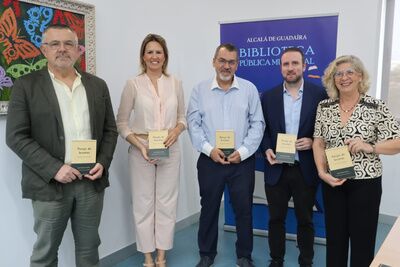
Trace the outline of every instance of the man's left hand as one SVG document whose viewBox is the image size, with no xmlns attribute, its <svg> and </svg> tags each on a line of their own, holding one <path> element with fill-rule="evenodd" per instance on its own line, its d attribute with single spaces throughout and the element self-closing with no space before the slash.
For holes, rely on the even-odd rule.
<svg viewBox="0 0 400 267">
<path fill-rule="evenodd" d="M 302 138 L 298 139 L 297 139 L 295 144 L 296 150 L 300 151 L 304 150 L 308 150 L 312 148 L 313 140 L 313 139 L 305 137 Z"/>
<path fill-rule="evenodd" d="M 104 168 L 100 163 L 96 163 L 96 164 L 89 172 L 89 174 L 84 175 L 84 177 L 90 179 L 90 180 L 94 180 L 98 179 L 103 176 L 102 175 L 104 170 Z"/>
<path fill-rule="evenodd" d="M 234 151 L 233 153 L 228 156 L 227 160 L 231 163 L 236 163 L 236 164 L 241 162 L 241 159 L 240 155 L 238 151 Z"/>
</svg>

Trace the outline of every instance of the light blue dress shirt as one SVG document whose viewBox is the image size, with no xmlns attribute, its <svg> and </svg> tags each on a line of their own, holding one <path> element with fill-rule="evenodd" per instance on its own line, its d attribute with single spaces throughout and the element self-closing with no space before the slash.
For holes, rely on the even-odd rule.
<svg viewBox="0 0 400 267">
<path fill-rule="evenodd" d="M 299 89 L 297 99 L 293 99 L 288 90 L 286 88 L 284 83 L 283 88 L 284 112 L 285 118 L 285 125 L 286 133 L 288 134 L 292 134 L 297 136 L 298 134 L 300 119 L 301 108 L 302 106 L 303 89 L 304 81 Z M 295 159 L 299 161 L 299 158 L 297 150 L 296 149 Z"/>
<path fill-rule="evenodd" d="M 209 156 L 212 150 L 215 146 L 215 136 L 216 130 L 233 130 L 235 135 L 235 148 L 239 153 L 242 161 L 254 154 L 258 147 L 262 139 L 265 126 L 260 100 L 259 94 L 254 84 L 244 79 L 235 76 L 231 87 L 226 92 L 220 88 L 215 78 L 204 81 L 195 86 L 192 92 L 188 107 L 187 115 L 188 129 L 193 146 L 199 151 Z"/>
</svg>

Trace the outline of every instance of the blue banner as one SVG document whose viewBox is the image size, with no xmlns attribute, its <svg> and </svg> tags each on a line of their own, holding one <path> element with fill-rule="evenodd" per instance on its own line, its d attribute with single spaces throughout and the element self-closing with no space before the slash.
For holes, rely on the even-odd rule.
<svg viewBox="0 0 400 267">
<path fill-rule="evenodd" d="M 312 82 L 321 85 L 320 77 L 322 76 L 324 70 L 328 65 L 336 56 L 337 24 L 338 20 L 338 16 L 325 16 L 323 17 L 297 18 L 291 19 L 282 19 L 266 21 L 245 22 L 235 23 L 226 23 L 220 25 L 220 33 L 221 43 L 233 43 L 239 50 L 239 64 L 237 75 L 253 82 L 261 93 L 283 82 L 279 67 L 281 53 L 288 47 L 301 47 L 305 55 L 307 67 L 304 78 Z"/>
<path fill-rule="evenodd" d="M 260 93 L 270 89 L 283 82 L 280 70 L 280 58 L 283 51 L 288 47 L 298 47 L 303 50 L 307 66 L 304 75 L 305 80 L 321 86 L 321 78 L 325 69 L 331 61 L 335 59 L 336 53 L 338 16 L 329 16 L 283 19 L 230 23 L 220 23 L 220 35 L 221 43 L 233 43 L 239 50 L 239 66 L 236 74 L 240 77 L 247 79 L 255 84 Z M 253 228 L 267 231 L 268 211 L 266 205 L 254 204 L 253 211 Z M 318 189 L 314 217 L 315 228 L 317 237 L 325 237 L 321 190 Z M 225 225 L 235 226 L 233 211 L 230 205 L 228 193 L 225 189 Z M 296 222 L 293 208 L 289 208 L 286 225 L 288 233 L 296 234 Z M 256 155 L 257 159 L 256 170 L 264 171 L 264 154 L 258 151 Z"/>
</svg>

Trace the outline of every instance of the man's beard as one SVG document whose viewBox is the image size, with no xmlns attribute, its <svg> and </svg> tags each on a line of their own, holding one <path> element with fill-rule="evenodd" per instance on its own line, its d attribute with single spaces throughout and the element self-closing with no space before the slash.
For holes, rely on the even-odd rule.
<svg viewBox="0 0 400 267">
<path fill-rule="evenodd" d="M 295 76 L 297 77 L 293 80 L 289 80 L 286 78 L 285 77 L 285 82 L 288 84 L 297 84 L 300 80 L 301 82 L 302 76 Z"/>
<path fill-rule="evenodd" d="M 220 80 L 224 81 L 225 82 L 231 81 L 233 77 L 233 75 L 231 75 L 231 74 L 227 76 L 228 75 L 224 75 L 220 73 L 218 75 Z"/>
</svg>

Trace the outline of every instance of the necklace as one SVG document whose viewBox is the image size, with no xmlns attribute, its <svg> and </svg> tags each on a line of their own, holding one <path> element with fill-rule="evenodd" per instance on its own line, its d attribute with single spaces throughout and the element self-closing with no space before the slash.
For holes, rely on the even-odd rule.
<svg viewBox="0 0 400 267">
<path fill-rule="evenodd" d="M 342 108 L 343 107 L 339 104 L 340 109 L 344 112 L 347 113 L 353 110 L 357 104 L 353 105 L 350 109 L 346 109 Z"/>
<path fill-rule="evenodd" d="M 339 100 L 339 106 L 342 111 L 346 113 L 348 113 L 354 109 L 357 105 L 359 101 L 360 97 L 360 95 L 357 99 L 357 100 L 354 105 L 353 105 L 348 109 L 344 109 L 341 104 Z"/>
</svg>

